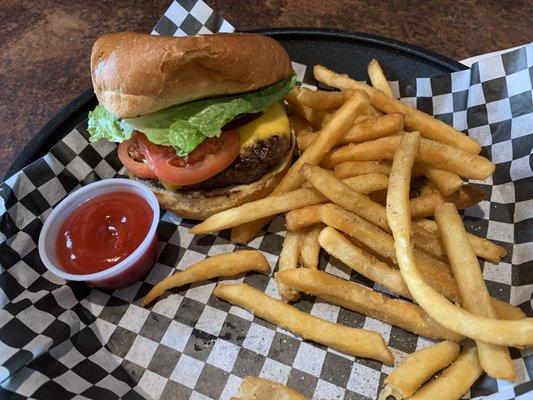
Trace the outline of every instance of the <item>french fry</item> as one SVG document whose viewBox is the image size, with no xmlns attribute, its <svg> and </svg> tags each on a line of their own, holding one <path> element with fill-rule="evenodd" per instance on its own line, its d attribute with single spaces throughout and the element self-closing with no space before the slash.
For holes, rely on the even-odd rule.
<svg viewBox="0 0 533 400">
<path fill-rule="evenodd" d="M 314 187 L 318 191 L 328 199 L 333 202 L 363 218 L 384 230 L 390 233 L 390 229 L 386 219 L 386 212 L 385 207 L 380 204 L 373 201 L 368 197 L 363 194 L 357 192 L 325 170 L 317 166 L 307 164 L 302 167 L 301 172 Z M 419 249 L 439 258 L 445 258 L 445 252 L 443 247 L 439 240 L 432 234 L 421 227 L 416 226 L 414 238 L 415 240 L 415 246 Z"/>
<path fill-rule="evenodd" d="M 533 345 L 533 318 L 527 318 L 520 320 L 503 320 L 484 317 L 473 314 L 453 304 L 431 287 L 422 276 L 417 267 L 417 263 L 414 258 L 411 239 L 411 219 L 409 205 L 409 191 L 411 171 L 420 143 L 420 136 L 416 132 L 405 135 L 395 155 L 391 172 L 387 201 L 387 210 L 388 220 L 394 236 L 396 253 L 402 276 L 414 300 L 435 320 L 440 324 L 449 329 L 472 339 L 503 346 L 524 346 Z"/>
<path fill-rule="evenodd" d="M 434 215 L 436 207 L 446 202 L 451 202 L 460 210 L 473 206 L 483 200 L 486 196 L 484 191 L 479 187 L 472 185 L 463 185 L 462 187 L 451 195 L 446 197 L 442 196 L 438 191 L 432 191 L 410 200 L 411 214 L 414 219 L 422 218 Z"/>
<path fill-rule="evenodd" d="M 485 179 L 493 173 L 495 169 L 495 165 L 487 159 L 476 154 L 470 153 L 461 149 L 432 140 L 422 138 L 416 159 L 433 167 L 455 173 L 466 178 L 471 179 L 481 180 Z M 351 161 L 380 161 L 386 159 L 392 159 L 396 150 L 400 143 L 403 135 L 396 135 L 392 136 L 388 136 L 358 144 L 349 144 L 333 151 L 320 163 L 327 168 L 332 168 L 342 162 Z"/>
<path fill-rule="evenodd" d="M 314 131 L 315 128 L 306 120 L 303 118 L 297 115 L 292 115 L 288 117 L 290 125 L 294 131 L 296 138 L 297 138 L 310 132 Z"/>
<path fill-rule="evenodd" d="M 380 392 L 378 400 L 386 400 L 390 395 L 398 400 L 408 398 L 413 395 L 419 387 L 436 373 L 449 365 L 458 357 L 460 351 L 460 347 L 457 343 L 447 340 L 417 351 L 411 354 L 397 367 L 392 372 L 384 381 L 386 385 Z"/>
<path fill-rule="evenodd" d="M 307 228 L 303 234 L 300 238 L 300 242 L 301 262 L 304 267 L 318 269 L 320 246 L 318 241 L 318 237 L 323 227 L 322 223 L 317 225 Z"/>
<path fill-rule="evenodd" d="M 245 284 L 218 284 L 212 293 L 217 297 L 228 302 L 246 309 L 255 315 L 292 332 L 306 339 L 325 345 L 349 355 L 374 359 L 390 365 L 393 361 L 393 356 L 379 333 L 362 329 L 352 328 L 327 321 L 303 312 L 288 304 L 267 295 L 261 291 Z"/>
<path fill-rule="evenodd" d="M 308 227 L 312 225 L 318 224 L 322 222 L 321 210 L 324 204 L 317 204 L 289 211 L 285 215 L 285 226 L 287 230 L 292 230 L 292 231 Z"/>
<path fill-rule="evenodd" d="M 394 98 L 394 96 L 381 66 L 377 60 L 372 59 L 367 68 L 368 74 L 373 87 L 381 91 L 390 98 Z"/>
<path fill-rule="evenodd" d="M 437 400 L 456 400 L 461 398 L 469 389 L 480 376 L 482 373 L 475 346 L 470 348 L 464 348 L 457 359 L 435 379 L 424 385 L 414 395 L 409 398 L 411 400 L 424 400 L 428 399 Z"/>
<path fill-rule="evenodd" d="M 256 220 L 258 218 L 269 217 L 284 212 L 311 205 L 325 202 L 328 199 L 313 188 L 302 188 L 295 190 L 268 197 L 241 205 L 215 214 L 190 229 L 190 232 L 196 234 L 203 234 L 237 226 L 244 223 Z M 346 184 L 353 190 L 373 191 L 383 189 L 388 183 L 388 179 L 385 175 L 371 174 L 346 178 Z"/>
<path fill-rule="evenodd" d="M 202 281 L 218 277 L 234 276 L 252 270 L 264 273 L 270 272 L 270 267 L 265 257 L 258 250 L 239 250 L 231 253 L 220 254 L 203 260 L 186 268 L 185 270 L 177 272 L 156 284 L 141 301 L 141 305 L 145 307 L 153 301 L 164 294 L 165 291 L 188 284 Z"/>
<path fill-rule="evenodd" d="M 297 96 L 297 100 L 302 104 L 310 108 L 317 110 L 329 110 L 336 109 L 342 106 L 347 99 L 352 95 L 352 91 L 332 91 L 316 90 L 316 91 L 305 88 L 302 88 Z"/>
<path fill-rule="evenodd" d="M 442 236 L 443 242 L 448 254 L 461 297 L 461 303 L 465 310 L 489 318 L 496 318 L 496 314 L 492 306 L 487 288 L 476 256 L 470 245 L 461 219 L 454 205 L 450 203 L 445 203 L 436 208 L 435 218 Z M 479 362 L 488 375 L 496 379 L 516 380 L 516 372 L 507 347 L 494 345 L 477 340 Z"/>
<path fill-rule="evenodd" d="M 502 258 L 506 256 L 507 252 L 504 248 L 484 238 L 468 233 L 467 236 L 469 241 L 477 256 L 496 264 L 500 262 Z M 426 230 L 430 231 L 440 238 L 440 233 L 437 225 L 435 221 L 424 219 L 416 221 L 419 225 L 423 226 Z"/>
<path fill-rule="evenodd" d="M 406 119 L 406 125 L 411 128 L 420 132 L 424 137 L 457 147 L 466 151 L 477 154 L 481 151 L 481 146 L 471 138 L 433 117 L 411 107 L 395 99 L 389 97 L 384 93 L 365 84 L 357 82 L 346 75 L 336 73 L 320 65 L 314 66 L 314 75 L 317 80 L 329 86 L 343 90 L 363 90 L 368 94 L 371 104 L 386 113 L 400 112 L 404 114 Z"/>
<path fill-rule="evenodd" d="M 300 248 L 299 244 L 302 234 L 301 232 L 295 231 L 287 231 L 286 235 L 283 242 L 282 250 L 279 257 L 279 271 L 298 268 L 298 265 L 300 257 Z M 278 292 L 281 297 L 289 301 L 295 301 L 299 299 L 300 295 L 298 291 L 288 286 L 278 282 Z"/>
<path fill-rule="evenodd" d="M 427 315 L 419 306 L 403 300 L 390 298 L 380 293 L 356 283 L 345 280 L 318 270 L 301 268 L 296 270 L 286 270 L 277 273 L 276 278 L 280 281 L 301 291 L 324 299 L 332 303 L 390 324 L 424 336 L 436 339 L 448 339 L 457 341 L 461 340 L 461 336 L 440 326 L 432 320 Z"/>
<path fill-rule="evenodd" d="M 337 110 L 327 125 L 322 129 L 321 133 L 290 168 L 285 176 L 274 190 L 271 195 L 275 195 L 281 193 L 297 189 L 305 180 L 299 173 L 299 169 L 306 163 L 315 164 L 319 164 L 326 155 L 333 147 L 337 142 L 353 124 L 355 118 L 363 110 L 368 107 L 368 97 L 363 91 L 355 91 L 351 97 L 345 102 L 341 108 Z M 231 241 L 237 243 L 247 243 L 271 218 L 262 218 L 255 221 L 235 227 L 231 233 Z"/>
<path fill-rule="evenodd" d="M 455 173 L 435 168 L 430 166 L 426 164 L 420 164 L 416 166 L 422 170 L 422 174 L 426 176 L 437 188 L 444 196 L 449 196 L 462 187 L 463 181 L 460 176 Z"/>
<path fill-rule="evenodd" d="M 358 143 L 379 138 L 397 133 L 403 128 L 404 122 L 404 114 L 396 113 L 381 116 L 373 117 L 368 117 L 356 122 L 354 126 L 338 141 L 338 144 Z M 306 149 L 319 133 L 317 132 L 311 132 L 298 138 L 297 142 L 299 149 Z"/>
<path fill-rule="evenodd" d="M 300 92 L 300 88 L 295 88 L 286 95 L 285 99 L 289 104 L 294 112 L 299 116 L 307 121 L 316 128 L 320 128 L 324 124 L 325 118 L 329 114 L 323 111 L 310 108 L 302 104 L 298 100 L 298 96 Z"/>
<path fill-rule="evenodd" d="M 358 162 L 345 162 L 338 165 L 334 168 L 334 173 L 337 178 L 342 179 L 358 175 L 366 174 L 371 173 L 377 173 L 387 175 L 390 173 L 390 165 L 382 162 L 368 161 L 362 161 Z"/>
<path fill-rule="evenodd" d="M 232 396 L 229 400 L 308 400 L 298 392 L 288 387 L 277 382 L 253 376 L 246 376 L 240 385 L 239 392 L 236 396 Z"/>
</svg>

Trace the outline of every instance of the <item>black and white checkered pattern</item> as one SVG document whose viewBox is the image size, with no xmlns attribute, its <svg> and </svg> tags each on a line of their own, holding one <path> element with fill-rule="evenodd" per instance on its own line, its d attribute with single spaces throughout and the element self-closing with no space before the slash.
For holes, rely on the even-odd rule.
<svg viewBox="0 0 533 400">
<path fill-rule="evenodd" d="M 203 258 L 235 249 L 226 231 L 216 235 L 194 236 L 187 233 L 193 222 L 164 213 L 159 226 L 159 255 L 156 265 L 143 281 L 121 290 L 109 291 L 89 288 L 83 284 L 67 283 L 47 272 L 38 256 L 36 245 L 42 223 L 52 208 L 69 192 L 92 181 L 116 176 L 121 171 L 115 145 L 107 142 L 90 143 L 84 122 L 56 145 L 51 152 L 0 185 L 0 398 L 111 398 L 226 399 L 236 392 L 244 375 L 254 375 L 274 379 L 297 389 L 311 399 L 374 399 L 391 368 L 374 361 L 351 357 L 317 344 L 311 343 L 254 316 L 242 309 L 216 299 L 212 294 L 216 280 L 175 289 L 147 310 L 139 306 L 139 300 L 159 280 Z M 532 216 L 532 182 L 533 113 L 531 82 L 533 66 L 533 44 L 507 54 L 479 62 L 470 70 L 430 79 L 422 78 L 393 83 L 393 88 L 402 100 L 440 118 L 475 137 L 483 146 L 483 152 L 497 164 L 496 174 L 490 180 L 475 183 L 486 189 L 489 199 L 464 213 L 469 230 L 498 242 L 508 250 L 508 256 L 498 265 L 484 263 L 484 274 L 490 291 L 494 296 L 518 305 L 530 316 L 533 286 L 530 271 L 533 257 Z M 424 338 L 304 295 L 296 307 L 317 316 L 349 326 L 380 331 L 398 360 L 431 342 Z M 503 400 L 532 398 L 533 355 L 512 349 L 512 356 L 517 368 L 518 380 L 515 384 L 483 377 L 472 388 L 470 397 Z M 215 15 L 203 2 L 175 1 L 155 29 L 160 34 L 200 33 L 197 24 L 185 23 L 189 14 L 211 31 L 234 29 Z M 276 265 L 284 234 L 282 221 L 279 217 L 248 247 L 262 250 L 272 266 Z M 321 264 L 327 272 L 371 286 L 372 282 L 362 278 L 333 259 L 322 255 Z M 277 297 L 275 280 L 270 276 L 253 273 L 234 281 L 246 283 Z M 299 80 L 314 85 L 306 66 L 294 64 Z"/>
</svg>

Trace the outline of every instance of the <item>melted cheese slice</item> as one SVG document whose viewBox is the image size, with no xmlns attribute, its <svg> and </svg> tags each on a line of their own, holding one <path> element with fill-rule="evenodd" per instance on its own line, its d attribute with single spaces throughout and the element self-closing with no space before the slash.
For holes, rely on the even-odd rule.
<svg viewBox="0 0 533 400">
<path fill-rule="evenodd" d="M 259 140 L 263 140 L 274 135 L 290 137 L 290 126 L 288 118 L 281 104 L 277 102 L 268 109 L 258 118 L 249 123 L 238 128 L 237 129 L 239 136 L 241 150 L 248 147 Z"/>
</svg>

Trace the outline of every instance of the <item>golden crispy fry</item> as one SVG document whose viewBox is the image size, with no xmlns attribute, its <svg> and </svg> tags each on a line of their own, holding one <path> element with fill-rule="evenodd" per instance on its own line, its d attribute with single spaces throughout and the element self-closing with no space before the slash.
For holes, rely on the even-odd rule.
<svg viewBox="0 0 533 400">
<path fill-rule="evenodd" d="M 304 163 L 319 164 L 326 155 L 333 147 L 337 142 L 353 124 L 355 117 L 363 110 L 368 107 L 368 97 L 363 91 L 355 91 L 351 97 L 346 101 L 340 109 L 336 111 L 329 123 L 323 128 L 318 138 L 305 150 L 294 164 L 290 168 L 287 173 L 275 189 L 272 194 L 273 195 L 297 189 L 306 180 L 299 174 L 299 170 Z M 264 218 L 233 228 L 231 234 L 231 242 L 244 243 L 250 240 L 271 218 Z"/>
<path fill-rule="evenodd" d="M 301 117 L 297 115 L 292 115 L 288 117 L 290 124 L 290 125 L 294 131 L 296 138 L 297 138 L 310 132 L 314 131 L 314 128 L 308 121 Z"/>
<path fill-rule="evenodd" d="M 339 139 L 338 144 L 358 143 L 379 138 L 384 136 L 388 136 L 397 133 L 403 128 L 404 122 L 404 118 L 403 114 L 398 113 L 394 113 L 378 117 L 366 117 L 358 121 L 356 120 L 355 124 L 343 137 Z M 298 148 L 302 150 L 309 146 L 319 133 L 317 132 L 311 132 L 300 136 L 297 140 Z"/>
<path fill-rule="evenodd" d="M 317 225 L 306 228 L 305 231 L 301 237 L 300 241 L 301 263 L 304 267 L 316 269 L 318 268 L 319 258 L 320 246 L 318 242 L 318 237 L 323 227 L 323 224 L 317 224 Z"/>
<path fill-rule="evenodd" d="M 288 387 L 276 382 L 261 378 L 252 376 L 246 376 L 242 382 L 237 395 L 230 398 L 230 400 L 308 400 L 298 392 Z"/>
<path fill-rule="evenodd" d="M 437 188 L 439 192 L 446 196 L 450 195 L 462 187 L 463 181 L 460 176 L 455 173 L 435 168 L 429 165 L 421 163 L 417 165 L 417 168 L 421 170 L 422 174 L 426 176 Z"/>
<path fill-rule="evenodd" d="M 390 395 L 398 400 L 407 398 L 414 394 L 417 389 L 425 382 L 436 373 L 446 367 L 456 359 L 460 351 L 460 346 L 455 342 L 447 340 L 422 349 L 410 355 L 397 367 L 392 372 L 384 381 L 386 385 L 380 392 L 378 400 L 386 400 Z"/>
<path fill-rule="evenodd" d="M 437 206 L 446 202 L 451 202 L 460 210 L 473 206 L 483 200 L 486 196 L 485 192 L 479 187 L 472 185 L 463 185 L 462 187 L 451 195 L 446 197 L 442 196 L 437 190 L 432 190 L 420 196 L 410 200 L 411 214 L 414 219 L 427 217 L 433 215 Z"/>
<path fill-rule="evenodd" d="M 400 327 L 414 333 L 437 339 L 461 340 L 461 336 L 440 326 L 432 320 L 427 315 L 419 306 L 404 300 L 390 298 L 378 292 L 358 284 L 334 276 L 318 270 L 312 270 L 304 268 L 294 270 L 287 270 L 277 273 L 276 278 L 280 281 L 299 290 L 324 299 L 332 303 L 371 317 L 392 325 Z"/>
<path fill-rule="evenodd" d="M 533 344 L 533 318 L 518 320 L 502 320 L 478 316 L 458 307 L 434 290 L 423 278 L 417 267 L 417 263 L 414 258 L 411 239 L 411 219 L 409 207 L 409 195 L 411 171 L 420 143 L 420 137 L 417 132 L 405 135 L 394 158 L 389 184 L 387 200 L 387 210 L 388 220 L 394 236 L 395 242 L 396 254 L 402 275 L 414 300 L 436 321 L 447 328 L 470 338 L 498 345 L 513 346 L 527 346 Z"/>
<path fill-rule="evenodd" d="M 297 100 L 302 104 L 316 110 L 329 110 L 336 109 L 342 106 L 347 99 L 352 95 L 352 91 L 332 91 L 316 90 L 316 91 L 305 88 L 302 88 L 297 96 Z"/>
<path fill-rule="evenodd" d="M 368 197 L 352 189 L 340 180 L 335 177 L 329 172 L 317 166 L 307 164 L 302 167 L 301 172 L 306 178 L 317 190 L 331 201 L 352 212 L 388 232 L 391 232 L 386 219 L 386 211 L 384 206 L 372 200 Z M 421 227 L 417 226 L 414 237 L 415 239 L 415 246 L 419 249 L 427 252 L 439 258 L 445 258 L 444 248 L 438 239 L 432 234 Z"/>
<path fill-rule="evenodd" d="M 390 165 L 383 162 L 367 161 L 363 161 L 359 162 L 346 162 L 340 164 L 335 167 L 334 173 L 337 178 L 342 179 L 358 175 L 366 174 L 371 173 L 377 173 L 387 175 L 390 173 Z"/>
<path fill-rule="evenodd" d="M 279 271 L 298 268 L 298 265 L 300 257 L 300 248 L 299 243 L 302 236 L 302 232 L 296 231 L 287 231 L 279 258 Z M 298 291 L 286 285 L 282 284 L 278 282 L 278 293 L 285 299 L 289 301 L 294 301 L 298 300 L 300 296 Z"/>
<path fill-rule="evenodd" d="M 177 272 L 170 276 L 164 279 L 153 287 L 147 295 L 141 300 L 141 305 L 145 306 L 164 294 L 165 291 L 195 282 L 203 281 L 217 277 L 221 277 L 234 276 L 252 270 L 264 273 L 270 272 L 270 267 L 265 257 L 258 250 L 240 250 L 235 252 L 217 255 L 203 260 L 186 268 L 185 270 Z"/>
<path fill-rule="evenodd" d="M 328 113 L 318 110 L 310 108 L 302 104 L 298 100 L 298 96 L 300 92 L 300 88 L 295 88 L 286 95 L 285 99 L 289 104 L 292 110 L 299 116 L 307 121 L 316 128 L 321 128 L 325 121 L 327 117 Z"/>
<path fill-rule="evenodd" d="M 382 68 L 378 61 L 374 59 L 372 59 L 367 68 L 368 74 L 373 87 L 381 91 L 386 95 L 391 98 L 395 98 L 390 87 Z"/>
<path fill-rule="evenodd" d="M 469 152 L 477 154 L 481 151 L 481 147 L 473 139 L 458 131 L 443 122 L 438 120 L 395 99 L 389 97 L 384 93 L 365 84 L 357 82 L 346 75 L 338 74 L 320 65 L 314 66 L 314 75 L 317 80 L 331 87 L 346 90 L 364 90 L 369 96 L 371 104 L 386 113 L 400 112 L 404 114 L 406 119 L 406 125 L 414 130 L 418 130 L 424 137 L 457 147 Z"/>
<path fill-rule="evenodd" d="M 495 165 L 487 159 L 481 156 L 462 150 L 458 148 L 435 141 L 427 139 L 421 139 L 420 146 L 417 155 L 417 160 L 430 165 L 436 168 L 452 172 L 469 179 L 474 179 L 481 180 L 485 179 L 493 173 L 495 169 Z M 380 161 L 384 159 L 392 159 L 396 150 L 400 143 L 403 135 L 395 135 L 380 138 L 375 140 L 357 144 L 349 144 L 333 151 L 322 161 L 322 165 L 328 168 L 332 168 L 342 162 L 349 161 Z"/>
<path fill-rule="evenodd" d="M 245 284 L 218 284 L 213 291 L 215 296 L 233 304 L 247 309 L 255 315 L 292 332 L 302 337 L 325 345 L 349 355 L 370 358 L 389 364 L 393 363 L 393 357 L 382 337 L 379 333 L 362 329 L 352 328 L 324 320 L 301 311 L 290 305 L 267 295 L 261 291 Z"/>
<path fill-rule="evenodd" d="M 204 221 L 191 228 L 189 231 L 195 234 L 203 234 L 237 226 L 241 224 L 261 218 L 319 203 L 325 202 L 328 199 L 313 188 L 302 188 L 295 190 L 268 197 L 241 205 L 218 213 L 213 215 Z M 368 174 L 345 179 L 347 185 L 355 191 L 373 191 L 383 189 L 388 183 L 388 179 L 386 176 L 377 174 Z"/>
<path fill-rule="evenodd" d="M 461 303 L 464 309 L 478 315 L 490 318 L 496 318 L 496 314 L 492 306 L 489 294 L 476 256 L 470 245 L 461 219 L 454 205 L 450 203 L 445 203 L 436 208 L 435 217 L 441 233 L 443 242 L 448 254 L 461 297 Z M 488 375 L 496 379 L 516 380 L 516 372 L 507 347 L 488 344 L 477 340 L 479 362 Z"/>
<path fill-rule="evenodd" d="M 476 348 L 464 348 L 458 358 L 440 375 L 435 379 L 426 384 L 413 395 L 409 400 L 424 400 L 428 399 L 437 400 L 458 400 L 464 395 L 479 377 L 483 373 L 479 363 Z"/>
<path fill-rule="evenodd" d="M 507 252 L 504 248 L 484 238 L 468 233 L 467 237 L 477 256 L 496 264 L 500 262 L 502 258 L 506 256 Z M 432 232 L 440 238 L 440 233 L 437 225 L 435 221 L 425 219 L 417 220 L 417 224 L 421 225 L 427 230 Z"/>
<path fill-rule="evenodd" d="M 307 227 L 317 224 L 321 223 L 322 219 L 320 212 L 324 204 L 317 204 L 289 211 L 285 215 L 285 226 L 287 230 L 296 230 Z"/>
</svg>

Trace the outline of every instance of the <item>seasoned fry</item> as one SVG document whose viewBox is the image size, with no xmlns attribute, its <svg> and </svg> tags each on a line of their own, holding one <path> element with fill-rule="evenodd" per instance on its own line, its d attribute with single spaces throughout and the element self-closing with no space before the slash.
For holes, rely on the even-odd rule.
<svg viewBox="0 0 533 400">
<path fill-rule="evenodd" d="M 533 317 L 520 320 L 505 320 L 482 317 L 471 313 L 453 304 L 433 289 L 424 279 L 418 269 L 414 257 L 411 240 L 411 220 L 409 206 L 409 188 L 412 166 L 417 153 L 420 140 L 418 132 L 405 135 L 394 158 L 389 184 L 387 200 L 387 210 L 388 220 L 394 236 L 395 242 L 396 254 L 402 275 L 414 300 L 436 321 L 447 328 L 470 338 L 497 345 L 514 346 L 527 346 L 533 344 Z"/>
<path fill-rule="evenodd" d="M 323 227 L 323 224 L 319 224 L 307 228 L 300 238 L 300 242 L 301 262 L 304 267 L 318 269 L 320 246 L 318 241 L 318 237 Z"/>
<path fill-rule="evenodd" d="M 312 143 L 301 155 L 298 159 L 290 168 L 282 180 L 270 195 L 274 195 L 296 189 L 306 180 L 299 174 L 299 170 L 304 163 L 319 164 L 326 155 L 349 128 L 353 123 L 356 116 L 363 110 L 368 107 L 368 97 L 363 91 L 354 91 L 353 95 L 346 101 L 340 109 L 336 111 L 331 120 L 322 130 L 320 135 Z M 231 233 L 231 242 L 244 243 L 250 240 L 271 218 L 262 218 L 260 219 L 234 228 Z"/>
<path fill-rule="evenodd" d="M 448 339 L 457 341 L 461 340 L 461 336 L 440 326 L 432 320 L 427 315 L 419 306 L 403 300 L 391 298 L 358 284 L 334 276 L 318 270 L 312 270 L 304 268 L 296 270 L 287 270 L 277 273 L 276 278 L 280 281 L 301 291 L 324 299 L 332 303 L 390 324 L 424 336 L 436 339 Z"/>
<path fill-rule="evenodd" d="M 235 396 L 231 397 L 230 400 L 308 400 L 298 392 L 282 384 L 269 380 L 252 376 L 246 376 L 243 380 L 239 389 L 239 393 Z"/>
<path fill-rule="evenodd" d="M 461 297 L 461 302 L 464 309 L 478 315 L 491 318 L 496 318 L 496 314 L 491 304 L 490 297 L 476 256 L 470 245 L 461 219 L 454 205 L 450 203 L 445 203 L 436 208 L 435 217 L 441 233 L 443 242 L 448 254 Z M 516 379 L 516 372 L 507 347 L 488 344 L 481 341 L 476 341 L 479 360 L 482 367 L 492 378 L 511 380 Z"/>
<path fill-rule="evenodd" d="M 417 166 L 422 172 L 437 188 L 439 192 L 446 196 L 450 195 L 462 187 L 463 181 L 460 176 L 455 173 L 435 168 L 430 166 L 422 163 Z"/>
<path fill-rule="evenodd" d="M 337 178 L 342 179 L 358 175 L 366 174 L 371 173 L 377 173 L 387 175 L 390 173 L 390 165 L 382 162 L 368 161 L 363 161 L 359 162 L 345 162 L 338 165 L 334 168 L 334 173 Z"/>
<path fill-rule="evenodd" d="M 467 237 L 477 256 L 496 264 L 500 262 L 502 258 L 506 256 L 507 252 L 504 248 L 484 238 L 468 233 L 467 232 Z M 423 226 L 427 230 L 432 232 L 440 238 L 440 233 L 437 225 L 435 221 L 425 219 L 417 220 L 417 224 Z"/>
<path fill-rule="evenodd" d="M 268 197 L 241 205 L 218 213 L 213 215 L 204 221 L 191 228 L 190 232 L 196 234 L 202 234 L 213 232 L 232 227 L 261 218 L 274 215 L 291 210 L 311 205 L 325 202 L 328 199 L 313 188 L 302 188 L 295 190 Z M 373 191 L 383 189 L 388 183 L 388 179 L 385 175 L 372 174 L 347 178 L 345 180 L 349 187 L 356 192 L 360 190 L 367 191 Z"/>
<path fill-rule="evenodd" d="M 397 133 L 403 128 L 404 122 L 404 118 L 403 114 L 397 113 L 376 117 L 368 117 L 356 122 L 354 126 L 341 138 L 339 139 L 338 144 L 358 143 L 379 138 L 384 136 L 388 136 Z M 299 149 L 306 149 L 319 133 L 317 132 L 311 132 L 298 138 L 297 142 Z"/>
<path fill-rule="evenodd" d="M 381 66 L 377 60 L 372 59 L 367 68 L 368 74 L 373 87 L 381 91 L 390 98 L 394 98 L 394 96 Z"/>
<path fill-rule="evenodd" d="M 362 329 L 352 328 L 327 321 L 303 312 L 294 307 L 279 300 L 275 299 L 256 289 L 245 284 L 220 284 L 215 287 L 213 293 L 216 297 L 249 310 L 257 316 L 288 330 L 302 337 L 325 345 L 349 355 L 370 358 L 377 360 L 390 365 L 393 361 L 393 357 L 382 337 L 379 333 Z"/>
<path fill-rule="evenodd" d="M 293 129 L 296 137 L 297 138 L 310 132 L 314 131 L 315 128 L 306 120 L 303 118 L 297 115 L 292 115 L 288 117 L 290 124 L 290 125 Z"/>
<path fill-rule="evenodd" d="M 310 108 L 302 104 L 298 100 L 298 96 L 300 92 L 300 88 L 295 88 L 286 95 L 285 99 L 289 104 L 294 112 L 299 116 L 307 121 L 316 128 L 321 128 L 325 121 L 327 117 L 328 113 L 318 110 Z"/>
<path fill-rule="evenodd" d="M 301 172 L 306 178 L 317 190 L 331 201 L 352 212 L 388 232 L 391 232 L 386 219 L 386 212 L 385 207 L 362 194 L 357 192 L 341 181 L 333 176 L 327 171 L 317 166 L 307 164 L 302 167 Z M 416 226 L 415 235 L 415 246 L 419 249 L 440 258 L 445 258 L 445 254 L 443 246 L 436 237 L 422 227 Z"/>
<path fill-rule="evenodd" d="M 440 375 L 435 379 L 426 384 L 416 392 L 413 396 L 408 399 L 412 400 L 424 400 L 428 399 L 437 400 L 458 400 L 464 395 L 479 377 L 483 373 L 479 363 L 476 348 L 464 348 L 458 358 Z"/>
<path fill-rule="evenodd" d="M 473 185 L 465 185 L 451 195 L 446 197 L 442 196 L 438 191 L 431 191 L 431 192 L 410 200 L 411 214 L 414 219 L 422 218 L 433 215 L 437 206 L 446 202 L 451 202 L 460 210 L 470 207 L 485 199 L 486 195 L 482 189 Z"/>
<path fill-rule="evenodd" d="M 447 340 L 422 349 L 411 354 L 397 367 L 392 372 L 384 381 L 386 385 L 380 392 L 378 400 L 386 400 L 390 395 L 398 400 L 407 398 L 413 395 L 420 386 L 436 373 L 449 365 L 458 357 L 460 350 L 460 346 L 455 342 Z"/>
<path fill-rule="evenodd" d="M 287 230 L 296 230 L 307 227 L 317 224 L 321 223 L 322 219 L 321 214 L 321 210 L 324 204 L 317 204 L 289 211 L 285 215 L 285 226 Z"/>
<path fill-rule="evenodd" d="M 295 231 L 287 231 L 279 258 L 279 271 L 298 268 L 298 265 L 300 257 L 300 248 L 299 244 L 302 234 L 301 232 Z M 285 299 L 289 301 L 295 301 L 299 299 L 299 291 L 296 290 L 286 285 L 282 284 L 278 282 L 278 293 Z"/>
<path fill-rule="evenodd" d="M 336 109 L 342 106 L 347 99 L 352 95 L 352 91 L 332 91 L 316 90 L 316 91 L 305 88 L 302 88 L 297 96 L 297 100 L 302 104 L 316 110 L 327 110 Z"/>
<path fill-rule="evenodd" d="M 479 155 L 473 154 L 455 147 L 427 139 L 421 139 L 420 146 L 417 155 L 417 160 L 430 165 L 436 168 L 452 172 L 469 179 L 484 180 L 493 173 L 495 169 L 495 165 L 487 159 Z M 380 161 L 384 159 L 392 159 L 396 150 L 400 143 L 403 135 L 395 135 L 393 136 L 388 136 L 358 144 L 349 144 L 333 151 L 322 161 L 322 165 L 328 168 L 332 168 L 342 162 L 349 161 Z"/>
<path fill-rule="evenodd" d="M 153 287 L 147 295 L 141 301 L 141 306 L 146 306 L 159 297 L 167 290 L 195 282 L 203 281 L 217 277 L 221 277 L 234 276 L 252 270 L 264 273 L 270 272 L 270 267 L 265 257 L 258 250 L 239 250 L 231 253 L 220 254 L 203 260 L 190 266 L 185 270 L 177 272 L 170 276 L 164 279 Z"/>
<path fill-rule="evenodd" d="M 357 82 L 346 75 L 336 73 L 320 65 L 314 66 L 314 75 L 317 80 L 329 86 L 343 90 L 363 90 L 368 94 L 371 104 L 386 113 L 400 112 L 404 114 L 406 118 L 406 125 L 414 130 L 420 131 L 423 136 L 430 139 L 454 146 L 469 152 L 477 154 L 481 151 L 481 146 L 471 138 L 456 130 L 452 127 L 437 119 L 418 110 L 412 108 L 398 100 L 389 97 L 384 93 L 365 84 Z"/>
</svg>

